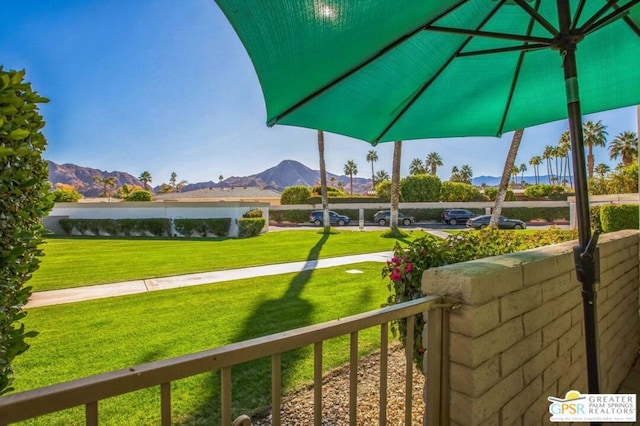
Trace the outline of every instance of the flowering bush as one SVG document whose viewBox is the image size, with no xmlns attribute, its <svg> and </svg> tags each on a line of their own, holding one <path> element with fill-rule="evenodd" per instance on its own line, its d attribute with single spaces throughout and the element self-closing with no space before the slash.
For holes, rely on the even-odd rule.
<svg viewBox="0 0 640 426">
<path fill-rule="evenodd" d="M 382 272 L 383 278 L 388 277 L 387 287 L 391 293 L 387 299 L 387 306 L 416 299 L 424 296 L 421 290 L 422 273 L 427 269 L 487 257 L 510 253 L 576 239 L 577 235 L 576 231 L 567 231 L 556 229 L 526 233 L 499 230 L 489 227 L 479 231 L 461 232 L 442 239 L 429 234 L 415 240 L 406 247 L 396 243 L 393 258 L 388 261 Z M 422 341 L 424 322 L 423 315 L 416 315 L 415 322 L 414 351 L 414 361 L 419 370 L 423 372 L 422 363 L 425 346 Z M 406 320 L 401 320 L 391 326 L 394 334 L 399 334 L 402 341 L 406 342 Z"/>
</svg>

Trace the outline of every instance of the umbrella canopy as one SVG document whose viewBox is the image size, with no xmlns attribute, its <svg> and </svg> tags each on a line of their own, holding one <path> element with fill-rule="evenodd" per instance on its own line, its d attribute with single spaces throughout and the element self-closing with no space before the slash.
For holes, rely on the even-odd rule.
<svg viewBox="0 0 640 426">
<path fill-rule="evenodd" d="M 576 55 L 582 112 L 587 114 L 640 103 L 640 8 L 637 1 L 560 1 L 569 5 L 572 13 L 569 32 L 561 33 L 556 0 L 523 1 L 519 0 L 362 1 L 242 0 L 217 0 L 250 55 L 262 87 L 266 103 L 268 125 L 284 124 L 325 130 L 372 142 L 462 136 L 497 136 L 509 131 L 567 118 L 562 50 L 565 43 L 572 40 L 579 43 Z"/>
<path fill-rule="evenodd" d="M 504 133 L 568 117 L 576 184 L 576 201 L 580 244 L 574 248 L 576 274 L 582 286 L 589 393 L 599 393 L 598 343 L 595 284 L 598 279 L 597 233 L 591 237 L 581 113 L 593 113 L 640 103 L 640 0 L 403 0 L 216 0 L 240 37 L 254 64 L 267 103 L 267 125 L 286 124 L 325 130 L 372 142 L 463 136 L 498 136 Z"/>
</svg>

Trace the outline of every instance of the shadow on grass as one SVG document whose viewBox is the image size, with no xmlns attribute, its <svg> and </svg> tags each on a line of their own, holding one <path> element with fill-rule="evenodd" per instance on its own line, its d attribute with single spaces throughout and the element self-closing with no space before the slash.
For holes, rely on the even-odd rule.
<svg viewBox="0 0 640 426">
<path fill-rule="evenodd" d="M 313 306 L 301 297 L 302 292 L 312 276 L 323 246 L 329 238 L 330 234 L 322 234 L 319 240 L 310 250 L 303 269 L 291 281 L 285 293 L 280 298 L 267 300 L 259 304 L 249 316 L 232 341 L 237 342 L 310 325 Z M 232 367 L 232 391 L 233 419 L 242 414 L 251 415 L 269 406 L 271 399 L 271 358 L 267 357 Z M 221 408 L 220 394 L 221 388 L 220 373 L 217 371 L 209 374 L 207 388 L 202 390 L 200 401 L 201 405 L 194 408 L 191 415 L 178 423 L 185 425 L 197 425 L 201 424 L 214 425 L 220 424 Z M 291 383 L 296 366 L 312 352 L 312 348 L 303 348 L 282 354 L 281 371 L 282 387 L 286 388 Z"/>
</svg>

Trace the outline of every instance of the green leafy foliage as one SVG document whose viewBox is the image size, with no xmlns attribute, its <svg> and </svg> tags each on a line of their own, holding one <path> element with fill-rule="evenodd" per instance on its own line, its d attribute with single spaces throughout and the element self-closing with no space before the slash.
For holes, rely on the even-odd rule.
<svg viewBox="0 0 640 426">
<path fill-rule="evenodd" d="M 59 220 L 59 225 L 67 234 L 71 235 L 74 230 L 83 235 L 89 235 L 89 232 L 94 235 L 124 236 L 141 235 L 145 235 L 148 233 L 154 236 L 162 236 L 169 235 L 170 225 L 169 219 L 161 218 L 135 219 L 74 219 L 64 218 Z"/>
<path fill-rule="evenodd" d="M 269 220 L 279 223 L 308 223 L 311 210 L 270 210 L 269 215 Z"/>
<path fill-rule="evenodd" d="M 151 201 L 153 200 L 153 196 L 151 192 L 146 190 L 135 190 L 123 196 L 123 200 L 126 201 Z"/>
<path fill-rule="evenodd" d="M 29 83 L 24 82 L 25 71 L 4 71 L 0 65 L 0 239 L 2 243 L 0 262 L 0 345 L 0 395 L 9 392 L 14 379 L 11 364 L 16 357 L 28 349 L 29 345 L 25 340 L 36 335 L 36 331 L 27 331 L 22 321 L 27 314 L 22 309 L 30 296 L 31 288 L 23 286 L 38 268 L 41 251 L 39 247 L 44 229 L 41 220 L 53 206 L 53 196 L 49 192 L 48 171 L 47 162 L 41 157 L 46 147 L 46 140 L 41 130 L 46 124 L 38 111 L 37 104 L 49 101 L 33 92 Z"/>
<path fill-rule="evenodd" d="M 443 183 L 442 186 L 440 196 L 440 201 L 451 202 L 480 201 L 485 201 L 485 198 L 476 187 L 470 184 L 462 182 L 453 182 L 449 181 Z"/>
<path fill-rule="evenodd" d="M 434 202 L 439 200 L 442 184 L 439 178 L 433 175 L 413 175 L 402 178 L 400 185 L 400 190 L 402 197 L 402 201 L 407 202 Z"/>
<path fill-rule="evenodd" d="M 343 189 L 329 185 L 327 187 L 327 196 L 332 197 L 341 197 L 346 195 L 345 191 Z M 321 195 L 321 185 L 315 185 L 311 188 L 311 192 L 312 196 L 316 196 L 320 197 Z"/>
<path fill-rule="evenodd" d="M 387 306 L 416 299 L 424 296 L 421 290 L 422 273 L 427 269 L 492 256 L 504 254 L 575 239 L 578 234 L 574 231 L 566 231 L 554 229 L 547 231 L 539 231 L 533 234 L 508 231 L 500 231 L 494 228 L 486 228 L 479 231 L 459 233 L 444 239 L 429 235 L 417 239 L 407 246 L 395 245 L 394 256 L 383 269 L 382 276 L 390 278 L 387 284 L 390 294 L 387 300 Z M 422 333 L 424 326 L 422 315 L 417 315 L 414 340 L 414 361 L 422 372 L 422 356 L 425 350 L 422 340 Z M 402 340 L 406 342 L 406 321 L 400 321 L 394 325 L 393 332 L 399 332 Z"/>
<path fill-rule="evenodd" d="M 566 200 L 565 188 L 559 185 L 539 184 L 529 186 L 525 189 L 524 194 L 528 199 L 538 199 L 561 200 Z"/>
<path fill-rule="evenodd" d="M 238 235 L 240 238 L 244 238 L 256 236 L 260 234 L 266 223 L 265 218 L 242 218 L 238 220 Z"/>
<path fill-rule="evenodd" d="M 285 188 L 281 195 L 280 203 L 284 205 L 299 204 L 307 204 L 309 198 L 312 194 L 310 189 L 305 186 L 299 185 Z"/>
<path fill-rule="evenodd" d="M 617 205 L 610 204 L 600 206 L 600 219 L 603 232 L 612 232 L 625 229 L 639 229 L 640 225 L 640 209 L 638 205 Z"/>
<path fill-rule="evenodd" d="M 495 201 L 498 193 L 498 188 L 494 187 L 487 187 L 484 192 L 485 197 L 491 201 Z M 506 192 L 505 201 L 516 201 L 515 193 L 511 190 L 507 190 Z"/>
<path fill-rule="evenodd" d="M 261 209 L 253 209 L 243 214 L 243 217 L 246 218 L 259 218 L 263 217 L 263 213 Z"/>
<path fill-rule="evenodd" d="M 391 196 L 391 181 L 387 180 L 378 183 L 375 187 L 376 197 L 380 199 L 385 202 L 390 202 Z"/>
<path fill-rule="evenodd" d="M 192 237 L 195 231 L 201 236 L 205 237 L 210 235 L 214 235 L 220 237 L 228 236 L 231 222 L 231 218 L 206 218 L 204 219 L 174 219 L 173 221 L 176 232 L 185 237 Z"/>
</svg>

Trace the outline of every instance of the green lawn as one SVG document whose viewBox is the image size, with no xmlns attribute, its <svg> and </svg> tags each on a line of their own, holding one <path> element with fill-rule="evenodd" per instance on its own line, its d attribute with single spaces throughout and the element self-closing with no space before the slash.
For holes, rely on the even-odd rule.
<svg viewBox="0 0 640 426">
<path fill-rule="evenodd" d="M 343 317 L 379 308 L 387 296 L 386 282 L 381 277 L 381 264 L 372 262 L 311 271 L 184 288 L 70 304 L 30 309 L 25 320 L 28 329 L 40 331 L 40 336 L 30 340 L 31 348 L 15 360 L 15 387 L 20 391 L 179 355 L 186 354 L 256 337 Z M 172 385 L 174 424 L 219 424 L 219 376 L 211 372 L 177 382 Z M 159 424 L 159 391 L 156 387 L 99 403 L 100 425 L 144 425 Z M 264 359 L 233 369 L 234 415 L 270 404 L 270 360 Z M 312 380 L 313 367 L 312 348 L 305 348 L 283 356 L 283 385 L 286 392 Z M 325 343 L 323 361 L 326 370 L 348 362 L 348 337 Z M 65 425 L 82 424 L 83 409 L 76 409 L 28 422 L 40 425 Z M 158 252 L 163 245 L 174 247 L 186 256 L 187 251 L 172 242 L 132 241 L 80 241 L 90 245 L 102 243 L 152 247 Z M 359 351 L 368 352 L 379 345 L 379 328 L 360 332 Z M 329 237 L 321 252 L 340 253 L 339 245 L 359 236 L 342 235 Z M 222 242 L 229 252 L 227 257 L 220 248 L 216 253 L 217 265 L 225 267 L 237 266 L 228 256 L 238 257 Z M 300 238 L 307 242 L 303 250 L 305 258 L 320 236 L 312 233 Z M 216 247 L 216 242 L 179 242 L 191 247 Z M 66 243 L 79 243 L 73 240 L 51 240 L 49 248 Z M 140 255 L 125 262 L 134 267 L 144 256 Z M 387 241 L 374 249 L 389 248 L 393 241 Z M 290 239 L 291 235 L 279 232 L 278 237 Z M 363 272 L 356 274 L 346 272 L 355 269 Z"/>
<path fill-rule="evenodd" d="M 267 233 L 254 238 L 242 239 L 137 239 L 133 238 L 125 239 L 85 237 L 66 238 L 48 237 L 43 247 L 45 255 L 39 269 L 28 283 L 36 291 L 41 291 L 90 285 L 244 267 L 340 256 L 345 255 L 392 250 L 397 239 L 381 238 L 382 231 L 365 232 L 342 230 L 338 233 L 325 236 L 315 231 L 292 230 Z M 414 231 L 408 239 L 423 235 L 424 231 Z"/>
</svg>

